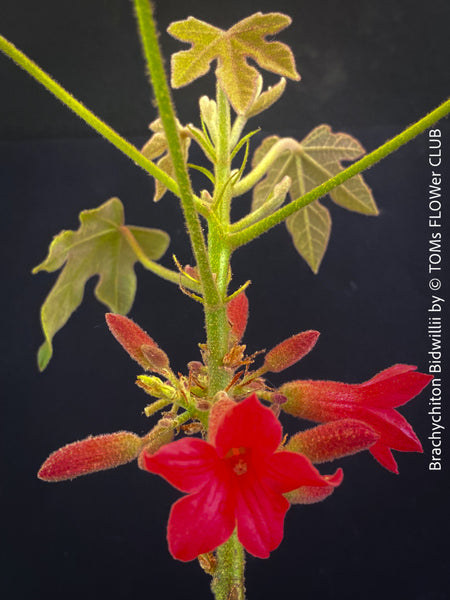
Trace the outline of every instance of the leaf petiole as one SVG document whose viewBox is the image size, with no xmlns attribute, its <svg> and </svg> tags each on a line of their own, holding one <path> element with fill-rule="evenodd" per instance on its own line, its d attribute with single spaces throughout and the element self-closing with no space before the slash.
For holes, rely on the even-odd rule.
<svg viewBox="0 0 450 600">
<path fill-rule="evenodd" d="M 191 291 L 199 293 L 201 292 L 201 288 L 200 284 L 191 279 L 160 264 L 148 258 L 128 227 L 123 226 L 119 229 L 125 238 L 139 261 L 145 268 L 161 278 L 181 286 Z"/>
</svg>

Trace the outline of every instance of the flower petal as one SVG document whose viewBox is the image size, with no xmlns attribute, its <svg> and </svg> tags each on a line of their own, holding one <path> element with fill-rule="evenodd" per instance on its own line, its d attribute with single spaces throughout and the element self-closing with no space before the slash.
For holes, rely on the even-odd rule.
<svg viewBox="0 0 450 600">
<path fill-rule="evenodd" d="M 361 411 L 361 418 L 369 424 L 376 432 L 380 434 L 380 442 L 385 445 L 396 450 L 409 452 L 410 451 L 416 451 L 421 452 L 422 448 L 421 444 L 413 429 L 406 419 L 394 409 L 365 409 Z"/>
<path fill-rule="evenodd" d="M 263 481 L 266 479 L 270 483 L 270 487 L 275 491 L 282 494 L 303 486 L 329 486 L 330 484 L 311 463 L 305 456 L 293 452 L 283 451 L 274 454 L 265 461 L 264 470 L 258 478 Z"/>
<path fill-rule="evenodd" d="M 413 365 L 400 364 L 396 364 L 392 366 L 381 371 L 374 376 L 369 380 L 361 384 L 361 386 L 365 386 L 377 382 L 385 380 L 398 375 L 412 371 L 416 371 L 417 367 Z"/>
<path fill-rule="evenodd" d="M 392 408 L 400 406 L 404 404 L 419 394 L 424 388 L 434 378 L 430 374 L 415 372 L 416 367 L 407 365 L 395 365 L 383 371 L 367 382 L 360 385 L 358 391 L 359 401 L 367 407 L 384 408 Z"/>
<path fill-rule="evenodd" d="M 391 471 L 397 474 L 399 473 L 398 466 L 389 448 L 381 442 L 378 442 L 368 450 L 373 456 L 382 466 Z"/>
<path fill-rule="evenodd" d="M 239 483 L 239 490 L 237 496 L 237 506 L 236 511 L 238 539 L 251 555 L 261 558 L 267 558 L 271 552 L 280 544 L 283 536 L 284 518 L 290 503 L 280 494 L 274 491 L 268 486 L 266 481 L 259 479 L 255 471 L 251 470 Z"/>
<path fill-rule="evenodd" d="M 168 537 L 169 549 L 173 557 L 182 561 L 191 561 L 200 554 L 208 553 L 225 542 L 231 535 L 235 527 L 235 495 L 230 488 L 231 481 L 220 477 L 211 480 L 198 491 L 177 501 L 172 507 L 168 524 Z"/>
<path fill-rule="evenodd" d="M 247 447 L 252 449 L 254 453 L 261 455 L 271 455 L 278 447 L 282 438 L 282 427 L 272 411 L 261 404 L 256 395 L 253 394 L 233 407 L 225 413 L 218 427 L 215 442 L 217 452 L 220 457 L 225 457 L 231 448 Z"/>
<path fill-rule="evenodd" d="M 195 438 L 184 438 L 164 446 L 154 454 L 143 452 L 142 463 L 144 468 L 153 473 L 160 475 L 176 488 L 184 492 L 193 492 L 198 490 L 204 485 L 210 483 L 221 469 L 221 462 L 213 446 L 205 441 Z"/>
</svg>

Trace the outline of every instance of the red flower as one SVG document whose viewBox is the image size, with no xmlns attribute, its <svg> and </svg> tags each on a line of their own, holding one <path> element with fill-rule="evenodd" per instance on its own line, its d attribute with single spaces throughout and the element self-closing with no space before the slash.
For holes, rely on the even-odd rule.
<svg viewBox="0 0 450 600">
<path fill-rule="evenodd" d="M 413 451 L 422 452 L 422 446 L 411 426 L 394 408 L 403 405 L 417 395 L 431 380 L 432 376 L 415 371 L 416 366 L 397 364 L 379 373 L 369 380 L 361 384 L 349 384 L 331 381 L 294 381 L 283 385 L 278 391 L 288 399 L 281 406 L 283 410 L 296 416 L 318 422 L 327 422 L 345 418 L 361 420 L 371 427 L 380 437 L 369 450 L 376 460 L 388 470 L 398 473 L 397 464 L 390 449 L 407 452 Z"/>
<path fill-rule="evenodd" d="M 281 425 L 271 410 L 263 406 L 254 394 L 241 402 L 221 410 L 211 429 L 210 443 L 199 439 L 185 438 L 167 445 L 151 456 L 144 453 L 144 466 L 149 471 L 161 475 L 178 489 L 189 494 L 176 502 L 171 509 L 168 526 L 168 541 L 171 554 L 179 560 L 188 561 L 212 550 L 227 541 L 236 527 L 239 540 L 250 553 L 264 559 L 279 545 L 283 536 L 283 522 L 290 504 L 282 494 L 303 486 L 320 486 L 335 487 L 342 481 L 342 474 L 340 470 L 330 477 L 322 477 L 305 456 L 291 452 L 277 451 L 282 439 Z"/>
</svg>

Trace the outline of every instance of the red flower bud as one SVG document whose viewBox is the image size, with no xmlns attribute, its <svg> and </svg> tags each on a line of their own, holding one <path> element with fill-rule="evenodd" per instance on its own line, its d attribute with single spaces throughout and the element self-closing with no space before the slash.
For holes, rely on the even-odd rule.
<svg viewBox="0 0 450 600">
<path fill-rule="evenodd" d="M 310 486 L 303 486 L 285 494 L 286 499 L 292 504 L 313 504 L 322 501 L 331 495 L 336 487 L 342 480 L 342 471 L 340 468 L 338 472 L 341 476 L 340 481 L 334 485 L 329 485 L 328 487 Z M 328 476 L 324 476 L 325 480 Z"/>
<path fill-rule="evenodd" d="M 106 319 L 109 329 L 116 339 L 133 359 L 137 361 L 144 369 L 151 371 L 155 370 L 143 351 L 143 347 L 159 349 L 159 347 L 151 337 L 135 323 L 130 319 L 122 315 L 111 313 L 106 313 Z"/>
<path fill-rule="evenodd" d="M 276 372 L 280 372 L 296 363 L 312 350 L 319 336 L 319 331 L 310 330 L 293 336 L 285 340 L 276 346 L 266 354 L 264 365 L 265 371 Z"/>
<path fill-rule="evenodd" d="M 380 437 L 369 425 L 355 419 L 341 419 L 300 432 L 291 438 L 285 448 L 286 450 L 300 453 L 304 455 L 314 463 L 321 463 L 353 454 L 370 448 Z"/>
<path fill-rule="evenodd" d="M 227 306 L 227 315 L 231 328 L 232 343 L 238 343 L 242 338 L 246 328 L 248 316 L 248 300 L 244 291 L 229 302 Z"/>
<path fill-rule="evenodd" d="M 183 269 L 186 274 L 193 279 L 199 282 L 200 281 L 200 277 L 197 268 L 190 265 L 185 265 Z"/>
<path fill-rule="evenodd" d="M 145 470 L 144 461 L 145 455 L 152 455 L 165 445 L 173 441 L 174 435 L 174 430 L 163 427 L 159 423 L 141 440 L 146 444 L 142 446 L 138 458 L 138 467 Z"/>
<path fill-rule="evenodd" d="M 214 399 L 215 403 L 210 411 L 208 433 L 208 440 L 214 443 L 218 427 L 221 423 L 224 415 L 229 410 L 235 406 L 236 406 L 236 402 L 230 398 L 227 393 L 222 391 L 217 393 Z"/>
<path fill-rule="evenodd" d="M 127 463 L 136 458 L 142 447 L 142 440 L 133 433 L 123 431 L 115 433 L 91 437 L 67 445 L 52 453 L 44 463 L 38 473 L 40 479 L 50 482 L 62 481 L 98 471 L 105 470 Z"/>
<path fill-rule="evenodd" d="M 148 361 L 148 370 L 154 371 L 159 373 L 164 370 L 169 369 L 170 365 L 169 359 L 166 353 L 158 347 L 147 345 L 142 345 L 140 349 L 144 358 Z"/>
</svg>

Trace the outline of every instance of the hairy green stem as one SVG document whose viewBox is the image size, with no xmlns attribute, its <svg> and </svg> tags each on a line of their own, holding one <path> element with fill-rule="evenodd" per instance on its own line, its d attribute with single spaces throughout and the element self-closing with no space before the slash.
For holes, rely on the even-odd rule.
<svg viewBox="0 0 450 600">
<path fill-rule="evenodd" d="M 218 566 L 212 582 L 212 590 L 215 596 L 216 600 L 245 600 L 244 570 L 245 564 L 245 555 L 244 550 L 237 537 L 236 532 L 234 532 L 227 542 L 217 549 Z"/>
<path fill-rule="evenodd" d="M 255 239 L 299 210 L 323 196 L 352 177 L 360 173 L 378 162 L 426 130 L 442 118 L 450 113 L 450 98 L 421 119 L 387 142 L 335 176 L 312 190 L 303 196 L 291 202 L 265 218 L 242 231 L 231 234 L 228 239 L 234 249 Z"/>
<path fill-rule="evenodd" d="M 149 71 L 150 78 L 162 123 L 165 131 L 170 155 L 172 160 L 180 193 L 180 197 L 186 224 L 190 237 L 192 247 L 201 279 L 205 303 L 215 306 L 219 304 L 219 296 L 209 263 L 204 237 L 196 209 L 190 181 L 181 146 L 176 119 L 157 38 L 156 26 L 153 17 L 152 8 L 148 0 L 134 0 L 136 15 L 143 48 Z"/>
<path fill-rule="evenodd" d="M 208 357 L 209 394 L 213 395 L 219 391 L 224 389 L 229 382 L 230 376 L 223 367 L 223 359 L 228 350 L 228 325 L 225 302 L 229 276 L 231 251 L 222 229 L 229 224 L 231 192 L 229 179 L 231 167 L 230 150 L 230 106 L 228 100 L 218 84 L 217 89 L 217 136 L 215 170 L 215 191 L 212 209 L 217 218 L 209 220 L 208 247 L 210 262 L 216 278 L 216 282 L 221 301 L 220 305 L 213 310 L 205 305 L 205 318 L 207 334 Z"/>
<path fill-rule="evenodd" d="M 276 142 L 259 163 L 243 178 L 233 187 L 233 196 L 239 196 L 251 190 L 256 184 L 266 173 L 271 166 L 280 155 L 287 151 L 298 149 L 299 144 L 294 138 L 282 138 Z"/>
<path fill-rule="evenodd" d="M 180 195 L 177 183 L 154 163 L 143 156 L 141 152 L 88 109 L 82 103 L 76 99 L 34 62 L 1 35 L 0 38 L 0 50 L 42 85 L 90 126 L 139 166 L 161 182 L 176 195 Z"/>
</svg>

